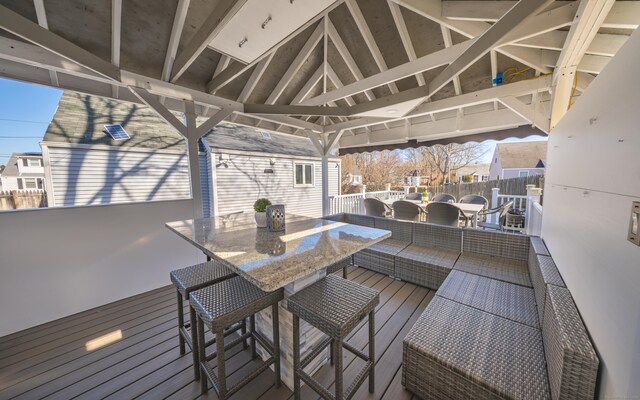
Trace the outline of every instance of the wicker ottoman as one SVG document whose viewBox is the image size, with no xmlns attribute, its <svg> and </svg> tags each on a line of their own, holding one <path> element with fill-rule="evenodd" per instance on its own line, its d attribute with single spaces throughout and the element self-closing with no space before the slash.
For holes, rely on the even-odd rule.
<svg viewBox="0 0 640 400">
<path fill-rule="evenodd" d="M 432 289 L 437 290 L 451 271 L 460 253 L 456 251 L 444 248 L 428 247 L 412 244 L 398 253 L 395 258 L 395 270 L 394 277 Z"/>
<path fill-rule="evenodd" d="M 395 272 L 395 256 L 410 244 L 410 242 L 393 239 L 388 239 L 375 244 L 366 249 L 359 252 L 354 255 L 354 264 L 386 275 L 393 276 Z"/>
</svg>

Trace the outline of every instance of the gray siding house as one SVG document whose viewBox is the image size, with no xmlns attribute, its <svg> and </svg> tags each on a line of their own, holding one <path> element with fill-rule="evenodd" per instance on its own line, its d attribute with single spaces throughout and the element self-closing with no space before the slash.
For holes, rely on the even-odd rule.
<svg viewBox="0 0 640 400">
<path fill-rule="evenodd" d="M 506 179 L 545 174 L 547 147 L 547 141 L 536 141 L 534 142 L 502 143 L 497 144 L 491 161 L 490 174 L 490 180 Z"/>
<path fill-rule="evenodd" d="M 0 169 L 0 190 L 5 191 L 44 190 L 44 177 L 43 158 L 40 153 L 13 153 L 10 157 L 5 168 Z"/>
<path fill-rule="evenodd" d="M 41 143 L 49 206 L 73 206 L 184 199 L 190 197 L 189 174 L 185 140 L 147 106 L 66 91 Z M 275 203 L 286 204 L 289 212 L 312 216 L 321 216 L 320 159 L 310 141 L 304 137 L 265 132 L 252 128 L 224 123 L 213 129 L 200 143 L 200 164 L 204 211 L 205 215 L 251 209 L 254 201 L 259 197 L 268 197 Z M 331 194 L 339 194 L 340 162 L 338 158 L 329 160 L 333 171 L 330 175 Z M 311 177 L 307 178 L 304 172 L 298 178 L 308 179 L 301 184 L 294 184 L 296 165 L 302 165 L 306 173 L 311 165 Z M 120 124 L 122 132 L 108 128 Z"/>
</svg>

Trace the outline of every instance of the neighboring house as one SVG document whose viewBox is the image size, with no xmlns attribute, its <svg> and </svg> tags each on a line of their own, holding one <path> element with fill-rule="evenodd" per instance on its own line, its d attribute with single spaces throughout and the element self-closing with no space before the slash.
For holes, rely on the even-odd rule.
<svg viewBox="0 0 640 400">
<path fill-rule="evenodd" d="M 490 172 L 490 166 L 489 162 L 484 164 L 473 164 L 465 166 L 460 168 L 455 171 L 456 178 L 458 183 L 484 182 L 489 180 Z"/>
<path fill-rule="evenodd" d="M 404 178 L 404 184 L 410 186 L 428 186 L 430 181 L 431 180 L 429 176 L 422 176 L 420 175 L 418 170 L 412 170 L 408 176 Z"/>
<path fill-rule="evenodd" d="M 41 144 L 43 152 L 50 206 L 72 206 L 183 199 L 190 197 L 189 173 L 185 139 L 147 107 L 136 104 L 66 91 L 62 97 L 58 108 Z M 308 138 L 262 131 L 237 125 L 223 123 L 212 130 L 201 142 L 200 163 L 204 213 L 250 210 L 257 197 L 268 197 L 275 203 L 286 204 L 288 212 L 316 216 L 321 215 L 321 160 Z M 330 194 L 339 194 L 340 160 L 330 158 Z"/>
<path fill-rule="evenodd" d="M 41 153 L 13 153 L 10 158 L 6 166 L 0 173 L 0 187 L 4 191 L 43 190 L 45 186 L 45 174 L 43 166 L 43 158 Z"/>
<path fill-rule="evenodd" d="M 547 141 L 536 141 L 534 142 L 504 143 L 497 144 L 493 156 L 490 169 L 490 180 L 505 179 L 544 174 L 546 165 Z"/>
</svg>

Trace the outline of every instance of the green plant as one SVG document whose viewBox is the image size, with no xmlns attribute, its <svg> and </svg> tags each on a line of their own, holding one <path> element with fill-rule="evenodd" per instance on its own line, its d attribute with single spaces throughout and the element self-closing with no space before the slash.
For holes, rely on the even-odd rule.
<svg viewBox="0 0 640 400">
<path fill-rule="evenodd" d="M 269 199 L 263 198 L 259 198 L 259 199 L 255 201 L 253 207 L 256 212 L 264 212 L 266 211 L 266 207 L 272 204 Z"/>
</svg>

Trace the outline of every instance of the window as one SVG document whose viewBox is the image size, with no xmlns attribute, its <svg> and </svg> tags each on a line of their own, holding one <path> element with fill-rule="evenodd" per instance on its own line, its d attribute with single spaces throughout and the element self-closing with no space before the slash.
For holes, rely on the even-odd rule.
<svg viewBox="0 0 640 400">
<path fill-rule="evenodd" d="M 28 160 L 27 158 L 27 165 L 30 167 L 39 167 L 41 166 L 41 162 L 40 159 L 29 158 Z"/>
<path fill-rule="evenodd" d="M 497 163 L 497 159 L 498 161 L 497 156 L 494 160 L 494 163 Z"/>
<path fill-rule="evenodd" d="M 478 182 L 478 175 L 473 175 L 473 182 Z"/>
<path fill-rule="evenodd" d="M 482 178 L 482 182 L 486 182 L 490 179 L 489 178 L 488 176 L 484 176 L 483 174 Z"/>
<path fill-rule="evenodd" d="M 529 175 L 529 171 L 519 171 L 519 177 L 528 177 Z"/>
<path fill-rule="evenodd" d="M 294 162 L 294 187 L 307 187 L 314 186 L 314 163 L 302 163 Z"/>
<path fill-rule="evenodd" d="M 123 140 L 130 139 L 130 138 L 128 134 L 120 124 L 115 124 L 113 125 L 106 125 L 104 126 L 106 130 L 111 136 L 114 140 Z"/>
<path fill-rule="evenodd" d="M 37 187 L 37 183 L 36 178 L 22 178 L 23 182 L 23 187 L 26 189 L 36 189 Z"/>
</svg>

